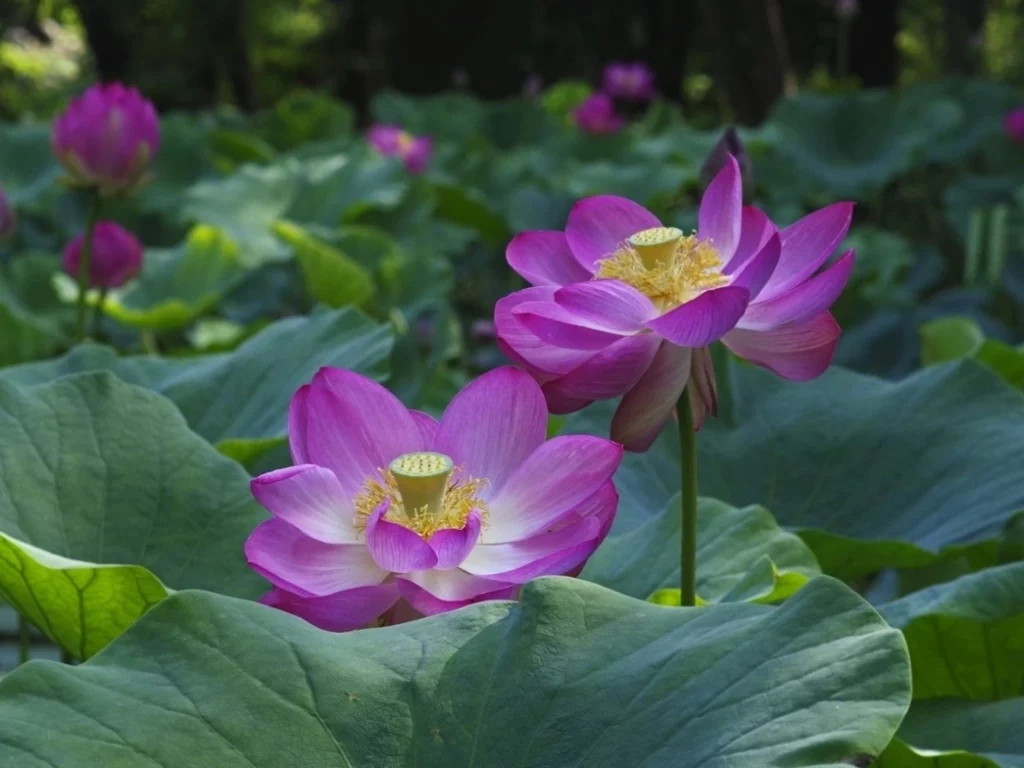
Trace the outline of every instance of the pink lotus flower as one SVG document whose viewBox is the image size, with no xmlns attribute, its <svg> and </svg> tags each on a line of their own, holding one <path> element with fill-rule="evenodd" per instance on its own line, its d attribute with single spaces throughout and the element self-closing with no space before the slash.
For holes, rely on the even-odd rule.
<svg viewBox="0 0 1024 768">
<path fill-rule="evenodd" d="M 1005 134 L 1009 140 L 1015 143 L 1024 143 L 1024 106 L 1011 109 L 1004 118 L 1003 125 L 1003 129 Z"/>
<path fill-rule="evenodd" d="M 509 366 L 491 371 L 469 384 L 451 402 L 439 421 L 407 408 L 382 386 L 352 372 L 325 367 L 293 397 L 289 414 L 289 439 L 296 466 L 263 474 L 252 481 L 253 496 L 275 516 L 257 527 L 244 546 L 249 564 L 276 587 L 262 602 L 292 612 L 325 629 L 343 631 L 364 626 L 394 607 L 401 613 L 435 614 L 483 600 L 515 598 L 521 585 L 536 576 L 568 573 L 581 567 L 609 531 L 618 499 L 611 478 L 621 461 L 622 447 L 607 440 L 588 436 L 562 436 L 546 441 L 547 410 L 539 386 L 524 372 Z"/>
<path fill-rule="evenodd" d="M 66 110 L 54 123 L 51 143 L 54 154 L 72 175 L 72 181 L 78 185 L 98 188 L 104 195 L 130 191 L 143 180 L 146 169 L 158 150 L 160 135 L 158 118 L 154 106 L 135 89 L 115 83 L 108 85 L 94 85 L 71 102 Z"/>
<path fill-rule="evenodd" d="M 687 384 L 695 425 L 699 428 L 707 410 L 716 410 L 715 378 L 707 345 L 721 339 L 733 352 L 788 379 L 807 380 L 822 374 L 831 361 L 840 330 L 828 310 L 846 283 L 854 263 L 852 250 L 818 273 L 848 231 L 853 204 L 841 203 L 819 210 L 781 231 L 758 208 L 742 206 L 741 176 L 737 162 L 730 156 L 700 201 L 697 234 L 686 236 L 678 228 L 666 227 L 648 210 L 621 197 L 601 196 L 580 200 L 570 213 L 565 231 L 523 232 L 513 239 L 506 250 L 508 264 L 533 286 L 500 299 L 494 312 L 499 344 L 511 359 L 528 369 L 541 384 L 551 410 L 557 414 L 579 410 L 594 401 L 624 395 L 611 425 L 611 437 L 630 450 L 646 450 L 655 439 Z"/>
<path fill-rule="evenodd" d="M 16 226 L 16 215 L 13 206 L 10 202 L 2 186 L 0 186 L 0 241 L 5 239 L 14 234 Z"/>
<path fill-rule="evenodd" d="M 133 235 L 113 221 L 98 221 L 94 229 L 90 254 L 90 286 L 99 288 L 110 289 L 122 286 L 140 271 L 143 258 L 143 247 Z M 63 267 L 68 274 L 77 279 L 80 258 L 84 240 L 84 233 L 78 235 L 66 245 L 63 254 Z"/>
<path fill-rule="evenodd" d="M 624 118 L 616 113 L 614 103 L 611 97 L 603 93 L 595 93 L 578 105 L 572 113 L 575 124 L 584 132 L 597 135 L 614 133 L 620 130 L 624 124 Z"/>
<path fill-rule="evenodd" d="M 367 134 L 367 140 L 370 145 L 381 154 L 385 156 L 395 156 L 400 158 L 409 172 L 415 174 L 424 173 L 432 153 L 433 143 L 431 137 L 416 137 L 397 126 L 385 124 L 378 124 L 371 127 Z"/>
<path fill-rule="evenodd" d="M 606 66 L 603 73 L 603 91 L 609 95 L 625 100 L 639 102 L 649 101 L 655 97 L 654 80 L 654 73 L 642 62 L 623 63 L 614 61 Z"/>
</svg>

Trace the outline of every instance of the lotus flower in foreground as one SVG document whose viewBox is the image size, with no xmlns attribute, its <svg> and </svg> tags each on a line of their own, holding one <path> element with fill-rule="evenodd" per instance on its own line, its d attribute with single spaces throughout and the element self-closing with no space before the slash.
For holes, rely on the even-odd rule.
<svg viewBox="0 0 1024 768">
<path fill-rule="evenodd" d="M 514 598 L 523 583 L 538 576 L 570 573 L 580 568 L 609 531 L 618 498 L 611 479 L 622 457 L 621 445 L 592 436 L 562 436 L 546 441 L 547 410 L 540 388 L 524 371 L 504 366 L 473 381 L 452 400 L 439 422 L 423 413 L 408 410 L 385 388 L 353 372 L 326 368 L 294 395 L 289 414 L 289 439 L 296 466 L 261 475 L 252 481 L 253 496 L 275 516 L 257 527 L 244 546 L 249 564 L 276 587 L 262 602 L 292 612 L 327 630 L 343 631 L 364 626 L 387 612 L 433 614 L 483 600 Z"/>
<path fill-rule="evenodd" d="M 418 174 L 425 171 L 432 153 L 433 143 L 430 137 L 416 137 L 396 125 L 378 124 L 370 128 L 367 134 L 367 141 L 376 151 L 385 156 L 394 156 L 400 158 L 408 171 L 414 174 Z"/>
<path fill-rule="evenodd" d="M 852 250 L 818 273 L 850 227 L 852 204 L 840 203 L 818 210 L 780 232 L 759 208 L 742 206 L 740 168 L 731 156 L 701 200 L 696 234 L 665 226 L 644 207 L 620 197 L 600 196 L 582 200 L 571 210 L 565 231 L 524 232 L 513 239 L 506 252 L 509 265 L 534 286 L 506 296 L 496 304 L 495 319 L 499 344 L 509 357 L 530 371 L 542 385 L 552 412 L 569 413 L 595 401 L 624 395 L 611 425 L 611 437 L 630 450 L 647 450 L 668 418 L 687 383 L 696 427 L 716 405 L 715 377 L 707 345 L 719 339 L 736 354 L 792 380 L 809 380 L 821 374 L 830 363 L 840 330 L 828 310 L 845 286 L 854 263 Z"/>
<path fill-rule="evenodd" d="M 70 103 L 67 109 L 53 124 L 52 148 L 55 155 L 71 174 L 73 182 L 82 186 L 95 187 L 104 195 L 129 191 L 143 180 L 146 169 L 158 150 L 160 138 L 159 121 L 154 106 L 135 89 L 115 84 L 92 86 Z"/>
</svg>

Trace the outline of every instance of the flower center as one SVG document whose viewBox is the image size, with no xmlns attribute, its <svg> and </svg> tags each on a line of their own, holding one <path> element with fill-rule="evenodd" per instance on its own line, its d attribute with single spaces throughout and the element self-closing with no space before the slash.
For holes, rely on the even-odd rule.
<svg viewBox="0 0 1024 768">
<path fill-rule="evenodd" d="M 721 274 L 721 262 L 712 244 L 693 235 L 685 236 L 681 230 L 673 227 L 658 227 L 638 232 L 628 238 L 620 249 L 607 258 L 598 261 L 595 279 L 617 279 L 632 286 L 650 298 L 660 311 L 666 311 L 689 301 L 706 291 L 726 284 L 729 280 Z"/>
<path fill-rule="evenodd" d="M 402 455 L 392 461 L 386 470 L 380 470 L 384 483 L 374 478 L 367 478 L 362 489 L 354 500 L 356 529 L 364 531 L 369 517 L 383 502 L 391 502 L 384 517 L 387 521 L 399 524 L 427 539 L 440 529 L 463 529 L 470 514 L 475 508 L 486 522 L 488 508 L 478 494 L 487 483 L 486 479 L 471 479 L 460 484 L 452 479 L 455 468 L 451 458 L 441 453 L 429 452 L 416 452 Z"/>
<path fill-rule="evenodd" d="M 415 142 L 412 135 L 405 131 L 399 131 L 396 141 L 396 146 L 398 153 L 403 154 L 411 150 Z"/>
</svg>

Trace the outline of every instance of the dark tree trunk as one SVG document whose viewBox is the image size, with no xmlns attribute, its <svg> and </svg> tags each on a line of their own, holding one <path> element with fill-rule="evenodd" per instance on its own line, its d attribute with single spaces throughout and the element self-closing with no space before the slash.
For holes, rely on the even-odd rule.
<svg viewBox="0 0 1024 768">
<path fill-rule="evenodd" d="M 859 78 L 865 87 L 888 87 L 896 84 L 898 73 L 898 59 L 896 46 L 899 12 L 899 0 L 865 0 L 860 3 L 859 11 L 851 22 L 850 37 L 850 72 Z"/>
<path fill-rule="evenodd" d="M 981 46 L 986 10 L 985 0 L 944 0 L 945 21 L 946 71 L 954 74 L 969 75 L 976 73 L 979 67 Z"/>
<path fill-rule="evenodd" d="M 786 77 L 786 62 L 788 58 L 781 26 L 781 20 L 775 0 L 732 0 L 726 3 L 719 0 L 700 0 L 701 19 L 712 53 L 712 63 L 715 76 L 739 122 L 748 125 L 756 125 L 765 119 L 774 103 L 784 92 Z"/>
</svg>

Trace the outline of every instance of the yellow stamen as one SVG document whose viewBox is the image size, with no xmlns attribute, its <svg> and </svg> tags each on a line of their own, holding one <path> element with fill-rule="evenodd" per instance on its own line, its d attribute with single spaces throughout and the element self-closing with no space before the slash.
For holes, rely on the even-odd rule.
<svg viewBox="0 0 1024 768">
<path fill-rule="evenodd" d="M 400 131 L 397 137 L 396 144 L 399 153 L 403 153 L 409 151 L 414 145 L 415 141 L 412 135 L 405 131 Z"/>
<path fill-rule="evenodd" d="M 488 512 L 486 503 L 477 496 L 488 481 L 474 478 L 458 484 L 453 478 L 454 466 L 450 458 L 440 453 L 423 452 L 403 455 L 392 461 L 387 470 L 380 470 L 384 483 L 369 477 L 354 501 L 356 530 L 364 531 L 368 518 L 383 502 L 389 501 L 390 505 L 384 519 L 412 530 L 425 539 L 442 529 L 463 529 L 472 510 L 477 510 L 486 524 Z"/>
<path fill-rule="evenodd" d="M 721 263 L 711 242 L 699 240 L 695 235 L 683 236 L 680 230 L 673 228 L 655 228 L 640 232 L 630 237 L 621 249 L 608 258 L 597 262 L 596 279 L 617 279 L 632 286 L 649 297 L 662 312 L 691 300 L 707 290 L 725 285 L 729 280 L 720 273 Z"/>
</svg>

